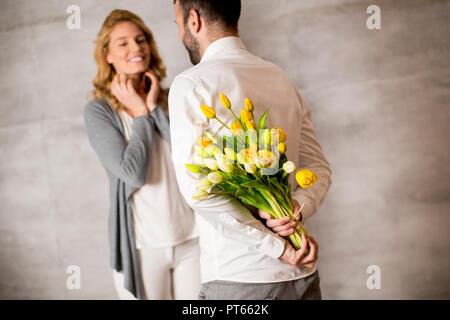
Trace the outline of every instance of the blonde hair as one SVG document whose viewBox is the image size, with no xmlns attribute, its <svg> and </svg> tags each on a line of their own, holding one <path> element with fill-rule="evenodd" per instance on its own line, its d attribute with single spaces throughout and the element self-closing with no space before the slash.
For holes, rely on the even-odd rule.
<svg viewBox="0 0 450 320">
<path fill-rule="evenodd" d="M 98 68 L 96 76 L 93 81 L 94 89 L 92 93 L 94 99 L 106 98 L 117 112 L 125 108 L 116 98 L 111 92 L 110 87 L 112 80 L 117 73 L 112 64 L 107 63 L 106 57 L 109 49 L 110 36 L 112 31 L 117 24 L 121 22 L 128 21 L 133 23 L 142 30 L 149 44 L 150 50 L 150 63 L 149 67 L 155 74 L 158 78 L 160 82 L 166 77 L 166 68 L 158 52 L 155 40 L 151 31 L 145 24 L 140 17 L 129 11 L 117 9 L 111 12 L 106 18 L 97 36 L 95 43 L 94 57 Z M 167 95 L 165 90 L 160 90 L 160 94 L 158 100 L 158 104 L 165 109 L 167 109 Z"/>
</svg>

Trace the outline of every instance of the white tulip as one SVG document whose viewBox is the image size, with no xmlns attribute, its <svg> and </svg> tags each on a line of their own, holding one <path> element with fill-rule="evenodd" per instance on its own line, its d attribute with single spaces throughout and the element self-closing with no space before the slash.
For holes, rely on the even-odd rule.
<svg viewBox="0 0 450 320">
<path fill-rule="evenodd" d="M 253 174 L 256 172 L 256 165 L 254 164 L 249 164 L 245 163 L 244 165 L 245 169 L 248 173 Z"/>
<path fill-rule="evenodd" d="M 218 184 L 222 182 L 223 178 L 221 174 L 217 172 L 210 172 L 207 177 L 211 183 L 216 184 Z"/>
<path fill-rule="evenodd" d="M 209 158 L 208 159 L 204 159 L 203 161 L 204 163 L 209 169 L 213 170 L 217 170 L 219 168 L 218 163 L 215 159 Z"/>
<path fill-rule="evenodd" d="M 202 178 L 196 185 L 197 189 L 201 190 L 205 190 L 210 188 L 212 185 L 211 181 L 206 177 L 204 178 Z"/>
<path fill-rule="evenodd" d="M 287 161 L 287 162 L 283 164 L 283 170 L 287 173 L 289 174 L 295 171 L 296 169 L 296 165 L 291 161 Z"/>
<path fill-rule="evenodd" d="M 208 198 L 208 192 L 206 191 L 207 190 L 199 189 L 194 194 L 192 198 L 195 200 L 202 201 Z"/>
</svg>

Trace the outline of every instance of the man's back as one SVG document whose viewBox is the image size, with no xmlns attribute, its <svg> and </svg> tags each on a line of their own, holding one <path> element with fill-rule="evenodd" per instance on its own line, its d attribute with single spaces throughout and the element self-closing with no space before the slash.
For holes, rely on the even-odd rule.
<svg viewBox="0 0 450 320">
<path fill-rule="evenodd" d="M 175 79 L 170 92 L 169 103 L 170 110 L 173 158 L 181 191 L 188 202 L 195 210 L 200 233 L 202 276 L 202 282 L 218 279 L 245 282 L 273 282 L 293 280 L 309 275 L 316 270 L 303 267 L 298 268 L 282 262 L 278 258 L 284 250 L 284 241 L 267 229 L 245 209 L 233 200 L 220 197 L 213 197 L 201 202 L 192 200 L 196 181 L 187 174 L 184 164 L 191 162 L 192 145 L 205 129 L 218 136 L 229 134 L 217 121 L 206 119 L 199 109 L 201 103 L 215 108 L 218 118 L 230 124 L 233 120 L 231 113 L 221 106 L 219 95 L 220 91 L 229 97 L 235 114 L 244 107 L 244 98 L 249 97 L 255 106 L 255 115 L 258 119 L 265 110 L 269 107 L 268 127 L 279 126 L 287 133 L 287 156 L 298 168 L 307 167 L 318 174 L 319 178 L 313 199 L 309 199 L 307 192 L 299 195 L 300 199 L 308 199 L 307 216 L 314 213 L 328 190 L 330 173 L 328 164 L 313 133 L 307 106 L 303 104 L 301 99 L 292 83 L 280 68 L 249 53 L 237 37 L 226 37 L 211 43 L 199 64 L 181 74 Z M 302 129 L 307 136 L 314 136 L 302 142 Z M 303 158 L 301 151 L 307 152 Z"/>
</svg>

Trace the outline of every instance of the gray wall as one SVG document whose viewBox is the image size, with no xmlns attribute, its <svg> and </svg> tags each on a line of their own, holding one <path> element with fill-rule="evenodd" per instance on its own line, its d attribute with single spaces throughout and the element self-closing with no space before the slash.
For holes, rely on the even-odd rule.
<svg viewBox="0 0 450 320">
<path fill-rule="evenodd" d="M 251 51 L 282 66 L 295 82 L 313 111 L 313 121 L 325 153 L 333 168 L 333 184 L 321 209 L 306 224 L 321 246 L 319 266 L 324 299 L 381 299 L 450 298 L 450 188 L 449 184 L 450 92 L 450 1 L 424 0 L 369 1 L 365 0 L 244 0 L 240 28 L 241 36 Z M 152 29 L 169 71 L 166 86 L 170 84 L 176 74 L 189 67 L 187 54 L 179 42 L 171 0 L 96 1 L 80 0 L 3 0 L 0 15 L 1 116 L 0 123 L 0 298 L 116 299 L 108 259 L 107 228 L 108 197 L 106 176 L 86 138 L 82 113 L 95 71 L 93 56 L 93 42 L 104 18 L 114 8 L 126 8 L 139 14 Z M 382 30 L 370 30 L 366 28 L 367 6 L 375 3 L 381 7 Z M 68 30 L 66 8 L 72 4 L 80 5 L 82 15 L 81 30 Z M 67 290 L 66 267 L 77 264 L 81 269 L 81 290 Z M 381 270 L 381 290 L 368 290 L 366 268 L 377 264 Z"/>
</svg>

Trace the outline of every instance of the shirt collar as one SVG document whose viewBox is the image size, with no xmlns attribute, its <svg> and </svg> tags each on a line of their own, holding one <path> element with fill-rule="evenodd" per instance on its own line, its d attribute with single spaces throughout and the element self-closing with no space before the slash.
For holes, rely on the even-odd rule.
<svg viewBox="0 0 450 320">
<path fill-rule="evenodd" d="M 238 50 L 246 50 L 246 48 L 242 41 L 239 37 L 231 36 L 221 38 L 212 42 L 207 48 L 204 53 L 202 59 L 201 57 L 201 62 L 212 59 L 219 54 L 232 52 Z"/>
</svg>

